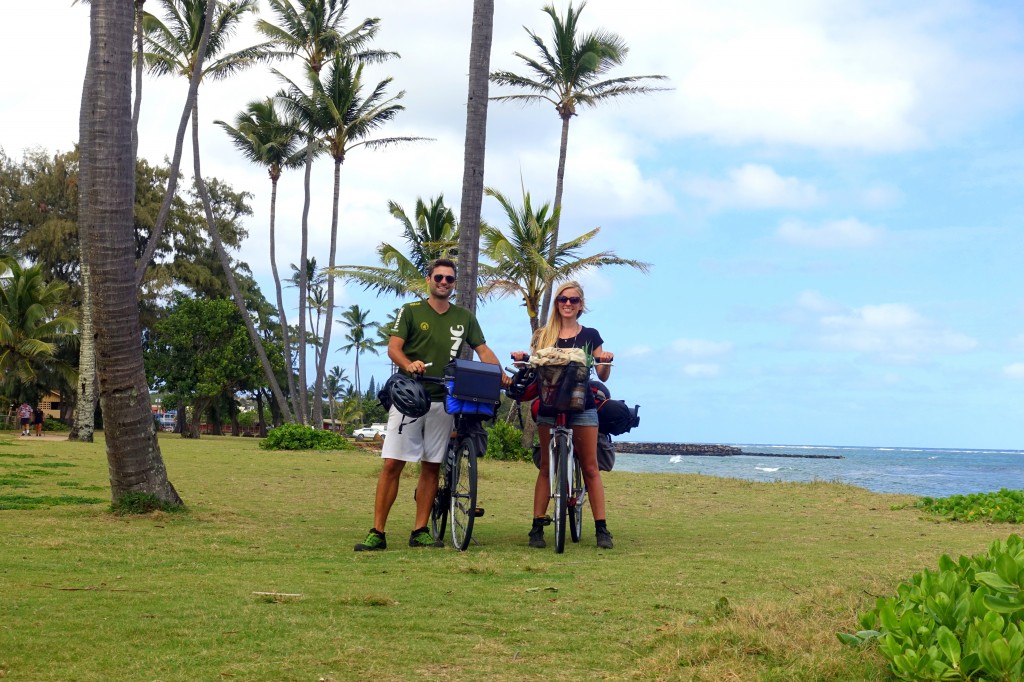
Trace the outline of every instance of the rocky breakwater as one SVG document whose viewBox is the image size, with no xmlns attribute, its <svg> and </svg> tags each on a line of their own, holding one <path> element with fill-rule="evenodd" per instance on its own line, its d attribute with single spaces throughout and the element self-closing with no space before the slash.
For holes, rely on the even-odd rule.
<svg viewBox="0 0 1024 682">
<path fill-rule="evenodd" d="M 840 459 L 844 457 L 837 455 L 749 452 L 735 446 L 715 444 L 659 443 L 643 442 L 629 442 L 615 441 L 615 451 L 624 454 L 637 454 L 720 457 L 741 456 L 751 456 L 785 458 L 826 459 Z"/>
</svg>

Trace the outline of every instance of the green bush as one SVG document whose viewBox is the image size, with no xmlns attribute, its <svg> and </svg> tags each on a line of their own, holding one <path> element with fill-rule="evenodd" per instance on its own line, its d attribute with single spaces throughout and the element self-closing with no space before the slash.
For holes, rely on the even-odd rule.
<svg viewBox="0 0 1024 682">
<path fill-rule="evenodd" d="M 982 521 L 1016 523 L 1024 523 L 1024 491 L 1002 489 L 997 492 L 959 495 L 936 499 L 925 497 L 916 502 L 914 506 L 930 513 L 946 517 L 955 521 Z"/>
<path fill-rule="evenodd" d="M 532 461 L 532 454 L 521 446 L 522 432 L 507 422 L 499 420 L 487 429 L 488 433 L 488 442 L 486 454 L 487 458 L 505 461 Z"/>
<path fill-rule="evenodd" d="M 876 643 L 896 679 L 909 681 L 926 680 L 966 681 L 971 680 L 1008 681 L 1024 679 L 1024 634 L 1021 627 L 1024 614 L 1024 540 L 1013 534 L 1006 542 L 994 541 L 986 554 L 969 558 L 962 556 L 956 561 L 945 555 L 939 561 L 939 572 L 924 571 L 897 587 L 897 596 L 878 599 L 875 609 L 860 616 L 861 630 L 854 634 L 839 633 L 838 637 L 843 643 L 859 646 L 869 642 Z"/>
<path fill-rule="evenodd" d="M 44 419 L 43 428 L 44 431 L 57 432 L 66 432 L 70 431 L 70 427 L 62 421 L 48 417 Z"/>
<path fill-rule="evenodd" d="M 264 449 L 277 450 L 345 450 L 354 448 L 342 436 L 336 433 L 324 430 L 319 430 L 306 426 L 294 424 L 285 424 L 270 430 L 266 438 L 260 440 L 260 447 Z"/>
</svg>

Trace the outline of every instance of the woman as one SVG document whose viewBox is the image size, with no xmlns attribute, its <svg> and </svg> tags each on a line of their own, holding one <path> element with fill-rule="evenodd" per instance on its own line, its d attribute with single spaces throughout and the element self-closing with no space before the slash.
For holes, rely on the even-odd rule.
<svg viewBox="0 0 1024 682">
<path fill-rule="evenodd" d="M 548 323 L 533 335 L 530 353 L 549 347 L 585 349 L 598 363 L 610 363 L 614 355 L 603 351 L 603 340 L 598 330 L 582 326 L 578 320 L 585 310 L 585 300 L 582 288 L 575 280 L 559 285 L 554 298 L 554 303 Z M 583 412 L 569 415 L 568 423 L 573 431 L 573 447 L 581 465 L 595 523 L 597 547 L 604 549 L 613 548 L 612 536 L 606 525 L 604 489 L 597 461 L 598 419 L 592 394 L 587 390 L 587 401 Z M 538 416 L 541 461 L 534 492 L 533 523 L 529 536 L 529 546 L 539 548 L 546 547 L 543 531 L 550 492 L 548 449 L 554 417 Z M 608 381 L 611 368 L 608 364 L 596 367 L 597 377 L 602 381 Z M 527 357 L 526 353 L 516 352 L 511 354 L 514 360 L 521 361 Z"/>
</svg>

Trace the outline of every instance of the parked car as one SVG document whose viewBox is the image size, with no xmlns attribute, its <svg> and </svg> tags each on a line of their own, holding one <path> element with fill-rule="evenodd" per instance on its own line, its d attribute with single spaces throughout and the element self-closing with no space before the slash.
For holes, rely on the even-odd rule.
<svg viewBox="0 0 1024 682">
<path fill-rule="evenodd" d="M 383 440 L 386 433 L 386 423 L 374 423 L 369 426 L 355 429 L 352 434 L 356 441 L 373 440 Z"/>
</svg>

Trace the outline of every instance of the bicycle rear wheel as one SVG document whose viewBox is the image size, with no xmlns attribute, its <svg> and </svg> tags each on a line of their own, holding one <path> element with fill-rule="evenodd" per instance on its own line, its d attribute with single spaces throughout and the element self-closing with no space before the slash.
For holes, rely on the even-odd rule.
<svg viewBox="0 0 1024 682">
<path fill-rule="evenodd" d="M 477 493 L 477 462 L 478 456 L 475 444 L 470 438 L 460 440 L 454 451 L 454 458 L 452 466 L 452 477 L 450 481 L 450 518 L 452 545 L 460 551 L 465 551 L 470 543 L 474 524 Z"/>
<path fill-rule="evenodd" d="M 572 485 L 568 501 L 568 509 L 569 529 L 572 542 L 578 543 L 581 539 L 584 511 L 586 500 L 586 489 L 581 467 L 575 455 L 572 459 Z"/>
<path fill-rule="evenodd" d="M 451 495 L 451 475 L 449 471 L 453 457 L 452 447 L 450 444 L 440 468 L 439 475 L 438 488 L 431 508 L 430 519 L 431 534 L 434 540 L 443 542 L 448 519 Z"/>
<path fill-rule="evenodd" d="M 555 552 L 560 554 L 564 551 L 566 532 L 569 485 L 568 458 L 568 437 L 566 433 L 561 432 L 554 434 L 554 455 L 556 463 L 556 470 L 554 516 Z"/>
</svg>

